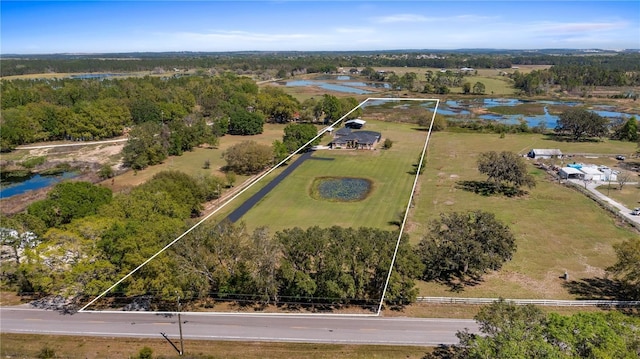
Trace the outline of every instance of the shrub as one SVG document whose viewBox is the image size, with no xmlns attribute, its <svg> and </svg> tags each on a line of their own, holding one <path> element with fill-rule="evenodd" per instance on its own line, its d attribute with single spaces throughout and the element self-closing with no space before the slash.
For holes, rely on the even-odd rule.
<svg viewBox="0 0 640 359">
<path fill-rule="evenodd" d="M 99 177 L 102 179 L 106 179 L 114 177 L 115 174 L 112 168 L 109 164 L 105 164 L 104 163 L 98 172 Z"/>
<path fill-rule="evenodd" d="M 25 168 L 32 169 L 37 166 L 40 165 L 44 164 L 46 160 L 46 157 L 42 156 L 37 156 L 39 157 L 33 157 L 25 160 L 20 164 Z"/>
<path fill-rule="evenodd" d="M 139 351 L 137 358 L 140 359 L 149 359 L 153 358 L 153 350 L 150 348 L 146 346 Z"/>
<path fill-rule="evenodd" d="M 56 357 L 56 355 L 55 350 L 47 345 L 45 345 L 36 356 L 39 359 L 47 359 Z"/>
</svg>

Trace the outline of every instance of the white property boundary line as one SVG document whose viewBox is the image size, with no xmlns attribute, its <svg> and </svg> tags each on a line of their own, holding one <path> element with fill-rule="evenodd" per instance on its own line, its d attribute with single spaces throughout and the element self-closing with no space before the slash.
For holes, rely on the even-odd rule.
<svg viewBox="0 0 640 359">
<path fill-rule="evenodd" d="M 412 188 L 407 205 L 405 209 L 404 215 L 397 240 L 392 259 L 383 290 L 376 314 L 378 317 L 381 313 L 382 307 L 392 272 L 395 262 L 400 243 L 413 199 L 422 167 L 433 125 L 439 103 L 439 99 L 435 99 L 436 104 L 433 113 L 429 128 L 422 151 L 419 162 L 416 168 L 416 172 Z M 410 100 L 419 100 L 417 99 L 407 99 Z M 426 101 L 434 101 L 432 100 L 423 100 Z"/>
<path fill-rule="evenodd" d="M 85 310 L 90 306 L 143 267 L 207 220 L 212 216 L 280 166 L 285 163 L 304 148 L 312 143 L 331 128 L 339 123 L 349 115 L 361 107 L 370 100 L 397 101 L 410 101 L 435 102 L 436 104 L 420 159 L 417 167 L 416 174 L 396 244 L 384 288 L 376 314 L 321 314 L 324 315 L 347 316 L 379 316 L 388 286 L 397 254 L 400 242 L 416 187 L 422 164 L 425 155 L 433 124 L 439 103 L 439 99 L 399 98 L 367 98 L 362 102 L 330 125 L 319 131 L 317 135 L 270 169 L 255 179 L 246 187 L 231 197 L 213 211 L 184 232 L 119 280 L 81 308 L 78 312 L 86 312 L 113 313 L 113 311 L 105 311 Z M 264 313 L 264 315 L 282 315 L 282 313 Z M 290 315 L 300 315 L 295 312 Z M 149 312 L 155 314 L 160 312 Z M 221 312 L 210 312 L 218 314 Z M 118 310 L 117 313 L 123 313 Z"/>
</svg>

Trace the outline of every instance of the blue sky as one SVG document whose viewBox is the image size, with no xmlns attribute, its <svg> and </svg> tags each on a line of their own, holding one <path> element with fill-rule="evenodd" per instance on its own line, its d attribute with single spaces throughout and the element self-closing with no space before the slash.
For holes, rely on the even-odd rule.
<svg viewBox="0 0 640 359">
<path fill-rule="evenodd" d="M 596 48 L 611 49 L 640 48 L 640 1 L 472 1 L 164 1 L 21 1 L 1 0 L 0 5 L 0 54 L 94 53 L 150 51 L 269 51 L 437 49 L 486 48 L 515 49 L 566 48 Z"/>
</svg>

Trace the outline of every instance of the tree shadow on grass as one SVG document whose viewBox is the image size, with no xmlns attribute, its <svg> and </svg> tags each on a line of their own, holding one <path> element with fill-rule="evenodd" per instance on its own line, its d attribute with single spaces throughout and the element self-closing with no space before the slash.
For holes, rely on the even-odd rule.
<svg viewBox="0 0 640 359">
<path fill-rule="evenodd" d="M 440 278 L 430 279 L 424 278 L 427 281 L 432 280 L 440 284 L 447 286 L 451 292 L 459 293 L 464 291 L 465 287 L 473 287 L 482 283 L 483 281 L 482 277 L 466 277 L 462 279 L 457 277 L 449 277 L 447 278 L 444 277 Z"/>
<path fill-rule="evenodd" d="M 495 183 L 486 181 L 460 181 L 456 182 L 457 188 L 485 196 L 499 195 L 503 195 L 509 197 L 517 197 L 522 196 L 527 194 L 529 192 L 516 188 L 517 187 L 503 185 L 501 186 Z"/>
<path fill-rule="evenodd" d="M 601 142 L 603 141 L 598 138 L 581 138 L 577 140 L 576 140 L 574 136 L 569 135 L 565 134 L 547 133 L 543 138 L 543 140 L 546 140 L 558 142 L 573 142 L 592 143 L 596 143 Z"/>
<path fill-rule="evenodd" d="M 569 291 L 570 294 L 577 295 L 579 300 L 613 300 L 626 301 L 637 300 L 639 294 L 638 289 L 619 280 L 597 277 L 593 278 L 585 278 L 578 280 L 574 280 L 566 282 L 562 285 Z"/>
<path fill-rule="evenodd" d="M 569 281 L 562 284 L 570 293 L 578 296 L 578 300 L 607 300 L 630 301 L 635 301 L 640 300 L 640 289 L 636 286 L 626 283 L 622 281 L 605 278 L 596 277 L 594 278 L 586 278 L 576 281 Z M 621 305 L 617 306 L 599 306 L 605 309 L 614 309 L 628 315 L 635 316 L 640 316 L 640 305 Z"/>
</svg>

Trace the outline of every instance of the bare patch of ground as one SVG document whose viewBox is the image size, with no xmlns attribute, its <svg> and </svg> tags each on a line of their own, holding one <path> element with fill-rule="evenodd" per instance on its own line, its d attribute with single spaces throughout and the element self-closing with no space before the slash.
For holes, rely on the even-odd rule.
<svg viewBox="0 0 640 359">
<path fill-rule="evenodd" d="M 60 146 L 61 143 L 50 144 L 48 148 L 46 143 L 42 147 L 25 150 L 19 150 L 13 155 L 14 160 L 6 162 L 20 162 L 28 158 L 41 157 L 46 157 L 46 162 L 36 167 L 33 172 L 38 172 L 52 168 L 61 163 L 66 163 L 75 169 L 81 171 L 81 175 L 72 179 L 76 181 L 85 181 L 93 183 L 97 183 L 101 180 L 97 173 L 103 164 L 110 164 L 115 170 L 121 165 L 121 158 L 120 154 L 126 142 L 98 144 L 83 146 L 79 146 L 75 143 L 68 146 Z M 29 204 L 39 200 L 45 199 L 51 187 L 29 191 L 23 194 L 0 200 L 0 213 L 7 215 L 18 213 L 26 210 Z"/>
</svg>

